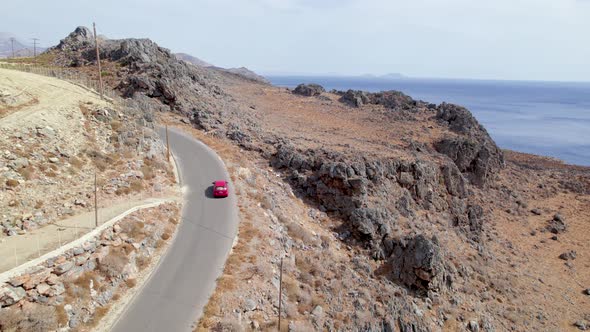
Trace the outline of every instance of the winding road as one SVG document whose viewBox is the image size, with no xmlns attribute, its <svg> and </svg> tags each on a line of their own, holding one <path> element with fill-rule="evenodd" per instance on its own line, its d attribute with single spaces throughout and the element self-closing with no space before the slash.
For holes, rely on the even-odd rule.
<svg viewBox="0 0 590 332">
<path fill-rule="evenodd" d="M 150 331 L 192 331 L 194 322 L 201 313 L 215 287 L 215 281 L 221 275 L 225 261 L 231 249 L 238 227 L 237 201 L 234 194 L 224 199 L 213 199 L 211 183 L 217 179 L 231 180 L 221 159 L 209 148 L 199 141 L 180 131 L 170 129 L 169 134 L 170 145 L 178 165 L 185 200 L 182 216 L 183 220 L 174 241 L 156 269 L 114 325 L 112 331 L 121 332 Z M 165 135 L 160 129 L 160 136 Z"/>
</svg>

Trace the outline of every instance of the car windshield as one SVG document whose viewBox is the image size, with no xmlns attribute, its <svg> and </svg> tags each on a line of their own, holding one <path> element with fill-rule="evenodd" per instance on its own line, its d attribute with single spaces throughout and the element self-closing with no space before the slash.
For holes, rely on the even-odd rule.
<svg viewBox="0 0 590 332">
<path fill-rule="evenodd" d="M 217 191 L 222 190 L 226 190 L 226 188 L 222 186 L 218 186 L 217 188 L 216 186 L 216 190 L 219 190 Z"/>
</svg>

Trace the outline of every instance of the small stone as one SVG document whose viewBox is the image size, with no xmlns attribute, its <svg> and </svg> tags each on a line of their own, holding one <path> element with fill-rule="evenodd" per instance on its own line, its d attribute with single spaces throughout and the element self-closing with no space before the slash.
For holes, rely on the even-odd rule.
<svg viewBox="0 0 590 332">
<path fill-rule="evenodd" d="M 577 255 L 576 251 L 572 250 L 569 251 L 564 253 L 562 253 L 559 257 L 560 259 L 568 261 L 570 260 L 574 260 L 575 259 Z"/>
<path fill-rule="evenodd" d="M 531 214 L 532 213 L 535 215 L 541 215 L 542 213 L 542 211 L 540 209 L 536 208 L 535 208 L 531 210 Z"/>
<path fill-rule="evenodd" d="M 42 283 L 38 285 L 37 288 L 36 288 L 39 293 L 39 294 L 43 295 L 48 296 L 49 292 L 51 288 L 52 287 L 45 283 Z"/>
<path fill-rule="evenodd" d="M 246 299 L 244 305 L 245 312 L 246 311 L 252 311 L 256 310 L 257 306 L 256 302 L 254 300 L 250 299 Z"/>
<path fill-rule="evenodd" d="M 59 283 L 59 278 L 58 276 L 54 274 L 50 274 L 50 275 L 45 282 L 49 285 L 54 285 L 58 283 Z"/>
<path fill-rule="evenodd" d="M 590 295 L 590 288 L 589 288 L 585 290 L 584 293 L 586 295 Z"/>
<path fill-rule="evenodd" d="M 469 322 L 468 325 L 469 330 L 473 332 L 479 332 L 480 329 L 479 324 L 478 322 L 472 320 L 472 321 Z"/>
<path fill-rule="evenodd" d="M 322 317 L 324 312 L 322 307 L 318 305 L 312 310 L 311 314 L 316 317 Z"/>
<path fill-rule="evenodd" d="M 590 329 L 590 326 L 588 322 L 581 320 L 574 322 L 574 326 L 578 328 L 580 330 L 585 331 L 589 329 Z"/>
<path fill-rule="evenodd" d="M 49 160 L 51 163 L 57 163 L 59 162 L 59 158 L 55 157 L 50 157 Z"/>
<path fill-rule="evenodd" d="M 87 205 L 87 204 L 84 200 L 78 199 L 77 199 L 74 201 L 74 205 L 84 207 L 88 206 Z"/>
<path fill-rule="evenodd" d="M 64 273 L 68 271 L 73 267 L 74 267 L 74 262 L 70 261 L 67 261 L 58 265 L 54 268 L 54 273 L 58 275 L 64 274 Z"/>
</svg>

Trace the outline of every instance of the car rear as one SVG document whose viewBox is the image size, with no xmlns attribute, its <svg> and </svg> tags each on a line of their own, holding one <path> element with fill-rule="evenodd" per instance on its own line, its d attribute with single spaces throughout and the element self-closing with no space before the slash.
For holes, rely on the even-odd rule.
<svg viewBox="0 0 590 332">
<path fill-rule="evenodd" d="M 215 181 L 213 185 L 213 193 L 214 197 L 219 198 L 228 196 L 228 191 L 227 182 L 225 181 Z"/>
</svg>

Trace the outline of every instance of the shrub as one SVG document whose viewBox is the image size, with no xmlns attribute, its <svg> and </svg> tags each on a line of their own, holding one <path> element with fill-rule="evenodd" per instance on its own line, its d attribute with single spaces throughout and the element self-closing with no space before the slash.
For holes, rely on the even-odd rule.
<svg viewBox="0 0 590 332">
<path fill-rule="evenodd" d="M 149 258 L 145 256 L 141 255 L 143 256 L 137 256 L 136 259 L 136 264 L 139 270 L 141 271 L 145 269 L 149 264 Z"/>
<path fill-rule="evenodd" d="M 90 321 L 89 320 L 88 326 L 93 327 L 97 325 L 103 317 L 107 314 L 110 309 L 110 305 L 105 305 L 107 306 L 100 306 L 96 307 L 96 309 L 94 315 Z"/>
<path fill-rule="evenodd" d="M 117 196 L 128 195 L 130 192 L 130 188 L 128 187 L 119 187 L 115 192 L 115 193 Z"/>
<path fill-rule="evenodd" d="M 64 326 L 68 323 L 69 319 L 68 315 L 64 307 L 64 305 L 58 305 L 60 306 L 56 306 L 56 314 L 57 322 L 59 327 L 66 327 Z"/>
<path fill-rule="evenodd" d="M 146 180 L 150 180 L 154 178 L 155 178 L 155 174 L 152 168 L 145 165 L 141 167 L 141 170 L 144 175 L 144 177 Z"/>
<path fill-rule="evenodd" d="M 161 235 L 161 239 L 166 241 L 167 240 L 172 236 L 168 233 L 166 232 Z"/>
<path fill-rule="evenodd" d="M 34 173 L 34 169 L 30 166 L 28 167 L 22 168 L 18 170 L 18 173 L 26 180 L 31 180 L 33 177 Z"/>
<path fill-rule="evenodd" d="M 49 177 L 53 177 L 52 178 L 57 176 L 57 173 L 52 170 L 50 170 L 46 172 L 45 175 Z"/>
<path fill-rule="evenodd" d="M 6 180 L 6 185 L 9 187 L 17 187 L 19 184 L 18 180 L 13 179 L 10 179 Z"/>
<path fill-rule="evenodd" d="M 144 223 L 138 220 L 134 220 L 134 221 L 122 223 L 120 224 L 122 231 L 126 233 L 131 237 L 137 240 L 144 235 L 145 235 L 144 227 Z"/>
<path fill-rule="evenodd" d="M 0 331 L 22 331 L 43 332 L 51 330 L 56 330 L 58 326 L 57 313 L 55 307 L 30 303 L 28 305 L 23 307 L 23 309 L 17 309 L 16 306 L 6 309 L 0 309 Z"/>
<path fill-rule="evenodd" d="M 44 202 L 40 200 L 39 200 L 37 201 L 36 202 L 36 203 L 34 207 L 35 209 L 39 209 L 43 206 Z"/>
<path fill-rule="evenodd" d="M 132 288 L 136 286 L 137 282 L 136 279 L 127 279 L 125 282 L 128 288 Z"/>
<path fill-rule="evenodd" d="M 143 183 L 141 180 L 137 179 L 135 180 L 133 180 L 130 184 L 130 191 L 133 192 L 140 192 L 144 187 L 143 188 Z"/>
<path fill-rule="evenodd" d="M 84 166 L 85 162 L 84 160 L 75 156 L 70 159 L 70 163 L 73 167 L 77 169 L 81 169 Z"/>
<path fill-rule="evenodd" d="M 125 253 L 122 249 L 117 249 L 112 250 L 99 264 L 99 270 L 107 275 L 112 278 L 114 278 L 122 274 L 124 268 L 128 261 L 128 259 Z"/>
<path fill-rule="evenodd" d="M 110 124 L 113 131 L 117 132 L 121 132 L 122 124 L 121 122 L 117 120 L 112 120 Z"/>
</svg>

